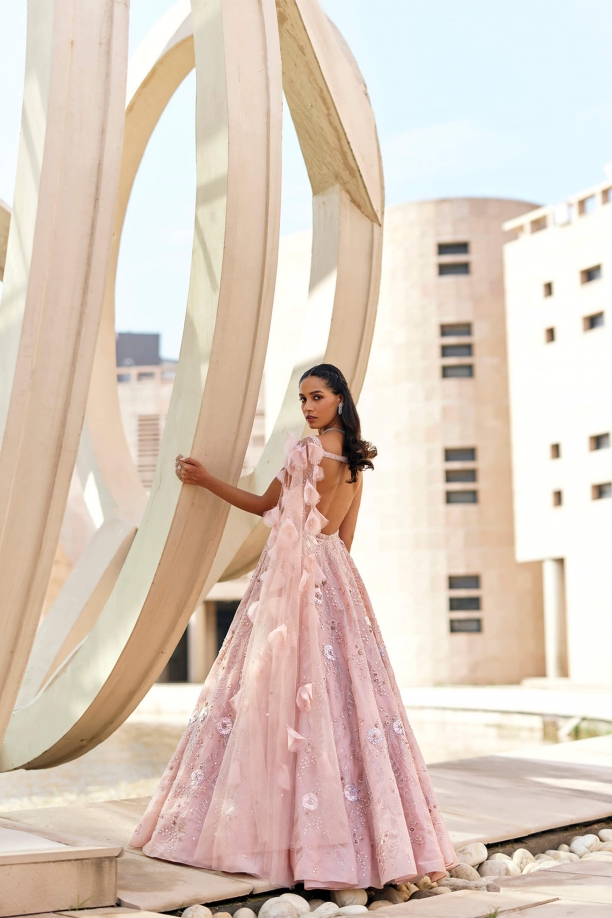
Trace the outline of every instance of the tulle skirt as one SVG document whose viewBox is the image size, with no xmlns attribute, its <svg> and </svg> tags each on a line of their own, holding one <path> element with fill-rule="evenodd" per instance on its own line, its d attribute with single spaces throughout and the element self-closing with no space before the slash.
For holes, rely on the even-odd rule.
<svg viewBox="0 0 612 918">
<path fill-rule="evenodd" d="M 147 855 L 199 867 L 266 878 L 283 888 L 302 881 L 307 889 L 379 886 L 428 874 L 435 880 L 457 861 L 437 804 L 427 770 L 406 716 L 386 650 L 366 591 L 350 555 L 337 534 L 311 536 L 310 551 L 321 571 L 309 612 L 305 604 L 295 631 L 267 635 L 268 660 L 262 648 L 253 660 L 258 600 L 268 566 L 269 550 L 265 549 L 183 737 L 131 842 Z M 288 696 L 298 712 L 294 724 L 286 727 L 287 749 L 276 754 L 270 744 L 271 721 Z M 291 652 L 292 633 L 297 635 L 295 684 L 288 685 L 282 663 L 275 663 L 275 646 L 280 654 Z"/>
</svg>

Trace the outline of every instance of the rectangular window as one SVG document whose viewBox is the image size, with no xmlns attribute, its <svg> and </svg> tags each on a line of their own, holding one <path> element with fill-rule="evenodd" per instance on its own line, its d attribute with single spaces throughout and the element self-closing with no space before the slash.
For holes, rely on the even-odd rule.
<svg viewBox="0 0 612 918">
<path fill-rule="evenodd" d="M 438 256 L 463 255 L 469 254 L 469 242 L 452 242 L 450 243 L 438 243 Z"/>
<path fill-rule="evenodd" d="M 545 343 L 551 343 L 555 341 L 555 327 L 550 327 L 545 330 Z"/>
<path fill-rule="evenodd" d="M 470 264 L 466 262 L 457 262 L 453 263 L 438 263 L 438 272 L 439 276 L 456 275 L 466 275 L 470 274 Z"/>
<path fill-rule="evenodd" d="M 462 447 L 460 448 L 446 448 L 444 452 L 444 462 L 471 462 L 476 461 L 476 448 L 472 447 Z"/>
<path fill-rule="evenodd" d="M 592 436 L 589 439 L 590 451 L 610 448 L 610 434 L 608 433 Z"/>
<path fill-rule="evenodd" d="M 155 414 L 149 415 L 139 415 L 137 420 L 138 428 L 137 443 L 138 457 L 137 468 L 142 483 L 145 488 L 150 488 L 152 485 L 160 447 L 161 437 L 160 415 Z"/>
<path fill-rule="evenodd" d="M 592 497 L 594 500 L 603 499 L 607 499 L 612 498 L 612 482 L 607 483 L 599 484 L 592 486 Z"/>
<path fill-rule="evenodd" d="M 473 365 L 448 365 L 442 367 L 442 378 L 471 378 L 474 376 Z"/>
<path fill-rule="evenodd" d="M 477 495 L 477 491 L 473 490 L 458 490 L 454 491 L 446 491 L 446 504 L 475 504 L 478 502 Z"/>
<path fill-rule="evenodd" d="M 117 381 L 120 383 L 130 382 L 132 376 L 128 373 L 119 373 L 117 376 Z"/>
<path fill-rule="evenodd" d="M 465 597 L 449 597 L 449 611 L 480 611 L 481 607 L 481 598 L 478 596 L 469 596 Z"/>
<path fill-rule="evenodd" d="M 584 284 L 589 283 L 601 278 L 602 274 L 602 265 L 597 265 L 581 271 L 581 283 Z"/>
<path fill-rule="evenodd" d="M 452 324 L 444 324 L 440 326 L 440 333 L 442 337 L 449 337 L 472 336 L 472 323 L 454 323 Z"/>
<path fill-rule="evenodd" d="M 586 331 L 594 329 L 600 327 L 604 326 L 605 322 L 604 313 L 600 312 L 598 313 L 583 317 L 583 330 Z"/>
<path fill-rule="evenodd" d="M 544 297 L 549 297 L 553 295 L 553 283 L 551 282 L 546 282 L 543 286 L 543 293 Z"/>
<path fill-rule="evenodd" d="M 455 344 L 451 345 L 441 345 L 441 354 L 442 358 L 465 357 L 469 357 L 473 355 L 473 348 L 472 344 Z"/>
<path fill-rule="evenodd" d="M 578 202 L 578 211 L 579 215 L 587 215 L 593 213 L 596 208 L 597 203 L 595 195 L 591 195 L 583 199 Z"/>
<path fill-rule="evenodd" d="M 532 234 L 538 232 L 547 228 L 547 216 L 545 215 L 535 220 L 531 221 L 530 228 Z"/>
<path fill-rule="evenodd" d="M 605 204 L 610 203 L 612 200 L 611 191 L 612 193 L 612 188 L 607 188 L 602 191 L 602 203 Z"/>
<path fill-rule="evenodd" d="M 141 371 L 137 373 L 137 380 L 142 381 L 156 378 L 155 377 L 155 371 Z"/>
<path fill-rule="evenodd" d="M 480 575 L 450 575 L 448 578 L 448 586 L 449 590 L 472 589 L 480 589 Z"/>
<path fill-rule="evenodd" d="M 453 470 L 445 470 L 445 480 L 447 483 L 476 482 L 477 478 L 476 469 L 457 469 Z"/>
<path fill-rule="evenodd" d="M 464 619 L 450 619 L 450 633 L 482 633 L 482 620 L 479 618 L 466 618 Z"/>
<path fill-rule="evenodd" d="M 552 497 L 553 506 L 557 507 L 562 505 L 563 500 L 562 495 L 562 491 L 558 490 L 553 492 Z"/>
<path fill-rule="evenodd" d="M 551 459 L 557 459 L 561 457 L 561 446 L 558 442 L 550 446 Z"/>
</svg>

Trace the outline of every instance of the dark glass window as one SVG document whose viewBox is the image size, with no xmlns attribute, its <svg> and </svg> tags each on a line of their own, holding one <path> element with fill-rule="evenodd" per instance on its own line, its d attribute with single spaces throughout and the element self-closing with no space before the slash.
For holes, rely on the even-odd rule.
<svg viewBox="0 0 612 918">
<path fill-rule="evenodd" d="M 470 482 L 476 482 L 477 478 L 476 469 L 454 469 L 454 470 L 445 470 L 445 480 L 447 483 Z"/>
<path fill-rule="evenodd" d="M 590 315 L 583 318 L 583 327 L 585 331 L 604 326 L 605 322 L 604 313 L 600 311 L 599 313 Z"/>
<path fill-rule="evenodd" d="M 442 324 L 440 327 L 440 333 L 442 337 L 447 337 L 472 336 L 472 323 L 453 323 L 451 324 Z"/>
<path fill-rule="evenodd" d="M 563 498 L 562 491 L 558 490 L 559 491 L 553 491 L 553 506 L 561 506 L 563 502 Z"/>
<path fill-rule="evenodd" d="M 561 457 L 561 446 L 558 442 L 554 444 L 551 444 L 550 450 L 551 454 L 551 459 L 557 459 Z"/>
<path fill-rule="evenodd" d="M 459 448 L 446 448 L 444 452 L 445 462 L 465 462 L 476 461 L 476 448 L 472 447 L 463 447 Z"/>
<path fill-rule="evenodd" d="M 546 343 L 550 343 L 555 341 L 555 327 L 550 327 L 545 330 L 545 339 Z"/>
<path fill-rule="evenodd" d="M 478 502 L 477 497 L 477 492 L 474 490 L 459 490 L 455 491 L 446 491 L 446 504 L 475 504 Z"/>
<path fill-rule="evenodd" d="M 219 651 L 230 628 L 236 611 L 239 605 L 239 601 L 217 601 L 216 606 L 217 632 L 217 647 Z"/>
<path fill-rule="evenodd" d="M 602 274 L 602 265 L 598 265 L 581 271 L 581 283 L 588 283 L 596 280 L 601 278 Z"/>
<path fill-rule="evenodd" d="M 593 486 L 592 491 L 592 495 L 593 499 L 607 499 L 612 498 L 612 483 L 608 482 L 609 483 L 598 484 Z"/>
<path fill-rule="evenodd" d="M 479 618 L 466 618 L 464 619 L 450 619 L 450 633 L 482 633 L 482 620 Z"/>
<path fill-rule="evenodd" d="M 444 256 L 464 254 L 469 254 L 469 242 L 452 242 L 450 243 L 438 243 L 438 256 Z"/>
<path fill-rule="evenodd" d="M 453 275 L 466 275 L 470 274 L 470 264 L 466 262 L 457 262 L 453 263 L 438 263 L 438 273 L 440 276 Z"/>
<path fill-rule="evenodd" d="M 474 376 L 473 365 L 446 365 L 442 367 L 442 378 L 471 378 Z"/>
<path fill-rule="evenodd" d="M 590 438 L 590 450 L 596 450 L 610 448 L 610 433 L 605 433 L 603 434 L 597 435 Z"/>
<path fill-rule="evenodd" d="M 543 286 L 543 293 L 544 297 L 548 297 L 553 295 L 553 283 L 551 282 L 546 282 Z"/>
<path fill-rule="evenodd" d="M 477 596 L 473 596 L 469 597 L 449 597 L 449 611 L 479 611 L 481 608 L 481 599 Z"/>
<path fill-rule="evenodd" d="M 455 344 L 451 345 L 441 345 L 441 355 L 443 358 L 462 357 L 469 357 L 473 355 L 473 348 L 472 344 Z"/>
<path fill-rule="evenodd" d="M 450 575 L 448 578 L 448 586 L 449 590 L 470 589 L 480 589 L 480 575 Z"/>
</svg>

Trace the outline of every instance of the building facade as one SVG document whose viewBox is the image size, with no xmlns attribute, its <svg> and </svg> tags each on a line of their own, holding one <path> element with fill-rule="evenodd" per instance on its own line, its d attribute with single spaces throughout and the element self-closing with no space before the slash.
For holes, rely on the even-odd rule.
<svg viewBox="0 0 612 918">
<path fill-rule="evenodd" d="M 547 676 L 569 676 L 574 682 L 610 684 L 612 642 L 610 568 L 612 553 L 612 348 L 610 303 L 612 294 L 612 179 L 604 183 L 574 196 L 562 204 L 532 211 L 506 223 L 506 228 L 515 238 L 505 245 L 505 263 L 517 554 L 521 562 L 541 561 L 543 565 Z"/>
<path fill-rule="evenodd" d="M 400 685 L 515 683 L 526 677 L 544 674 L 541 570 L 539 563 L 517 563 L 515 557 L 502 246 L 505 240 L 502 223 L 527 211 L 533 206 L 519 201 L 488 199 L 451 199 L 406 204 L 387 210 L 381 294 L 372 354 L 359 407 L 365 436 L 374 442 L 379 452 L 374 473 L 365 473 L 362 506 L 353 553 L 373 601 Z"/>
</svg>

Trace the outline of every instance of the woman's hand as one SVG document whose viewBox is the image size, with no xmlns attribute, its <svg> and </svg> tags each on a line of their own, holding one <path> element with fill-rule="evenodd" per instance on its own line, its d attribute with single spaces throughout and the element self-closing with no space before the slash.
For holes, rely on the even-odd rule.
<svg viewBox="0 0 612 918">
<path fill-rule="evenodd" d="M 206 482 L 208 477 L 208 473 L 202 463 L 195 459 L 187 457 L 186 458 L 179 454 L 176 458 L 175 465 L 175 471 L 177 476 L 182 483 L 204 487 L 206 487 Z"/>
</svg>

